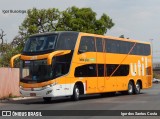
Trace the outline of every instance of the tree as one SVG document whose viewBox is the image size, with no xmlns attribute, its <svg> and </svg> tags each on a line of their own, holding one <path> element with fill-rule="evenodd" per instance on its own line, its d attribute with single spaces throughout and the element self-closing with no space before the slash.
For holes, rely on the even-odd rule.
<svg viewBox="0 0 160 119">
<path fill-rule="evenodd" d="M 98 20 L 96 17 L 96 13 L 90 8 L 78 8 L 74 6 L 72 7 L 60 12 L 59 10 L 55 8 L 49 9 L 41 9 L 39 10 L 35 8 L 27 10 L 27 15 L 26 17 L 19 28 L 19 33 L 13 40 L 11 44 L 6 44 L 5 48 L 5 52 L 1 58 L 0 59 L 0 66 L 9 66 L 9 62 L 11 57 L 16 54 L 20 53 L 22 50 L 25 42 L 28 37 L 29 36 L 36 33 L 50 32 L 53 31 L 76 31 L 92 33 L 100 34 L 104 34 L 110 29 L 114 26 L 114 24 L 111 18 L 104 13 Z M 3 39 L 5 35 L 3 30 L 1 30 L 2 32 L 0 36 L 0 39 L 2 39 L 2 44 L 4 44 Z M 15 64 L 18 66 L 18 63 Z"/>
<path fill-rule="evenodd" d="M 1 29 L 0 37 L 1 41 L 0 48 L 0 55 L 4 53 L 4 36 L 5 36 L 7 35 L 3 33 L 5 32 Z"/>
<path fill-rule="evenodd" d="M 4 43 L 4 36 L 5 36 L 7 35 L 3 33 L 5 32 L 1 29 L 0 37 L 1 41 L 1 45 L 5 44 Z"/>
<path fill-rule="evenodd" d="M 59 30 L 70 31 L 75 31 L 86 32 L 91 33 L 100 34 L 102 35 L 106 33 L 108 29 L 112 28 L 114 25 L 111 18 L 105 14 L 104 14 L 99 18 L 101 19 L 96 19 L 96 13 L 90 8 L 78 8 L 74 6 L 70 8 L 69 8 L 62 12 L 62 16 L 59 20 L 58 25 L 57 25 Z"/>
<path fill-rule="evenodd" d="M 21 44 L 23 43 L 17 43 L 11 42 L 13 43 L 8 43 L 6 42 L 5 44 L 4 40 L 4 36 L 5 36 L 7 35 L 3 33 L 5 32 L 1 29 L 0 38 L 2 41 L 0 45 L 0 67 L 9 67 L 10 63 L 9 64 L 11 57 L 16 54 L 17 54 L 22 51 L 22 46 Z M 18 37 L 15 37 L 13 41 L 16 41 L 17 38 L 19 41 L 23 41 L 18 39 L 20 37 L 16 36 Z M 17 66 L 20 64 L 16 61 L 15 65 L 16 63 L 16 67 Z"/>
<path fill-rule="evenodd" d="M 21 36 L 25 38 L 27 36 L 37 33 L 47 32 L 52 31 L 56 31 L 57 25 L 56 27 L 57 23 L 58 19 L 59 21 L 60 14 L 59 10 L 54 8 L 50 9 L 43 9 L 39 10 L 35 8 L 31 9 L 27 11 L 27 16 L 24 20 L 19 28 L 19 32 Z"/>
<path fill-rule="evenodd" d="M 0 58 L 0 67 L 9 67 L 10 65 L 10 60 L 13 55 L 17 54 L 21 51 L 20 47 L 16 47 L 14 49 L 11 44 L 5 44 L 5 52 Z M 16 60 L 15 65 L 15 67 L 19 67 L 19 61 Z"/>
<path fill-rule="evenodd" d="M 27 16 L 19 28 L 19 32 L 21 36 L 25 37 L 30 35 L 32 34 L 45 32 L 58 31 L 76 31 L 92 33 L 101 34 L 105 34 L 109 28 L 110 30 L 114 25 L 111 18 L 105 14 L 104 14 L 99 18 L 101 19 L 96 19 L 96 13 L 90 8 L 78 8 L 74 6 L 72 7 L 67 9 L 61 12 L 57 9 L 56 8 L 48 9 L 43 9 L 39 10 L 35 8 L 28 10 L 27 15 Z"/>
</svg>

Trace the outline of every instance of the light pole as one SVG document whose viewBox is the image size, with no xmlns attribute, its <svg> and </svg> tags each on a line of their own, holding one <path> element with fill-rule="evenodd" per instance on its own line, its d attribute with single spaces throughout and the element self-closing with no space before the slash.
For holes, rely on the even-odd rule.
<svg viewBox="0 0 160 119">
<path fill-rule="evenodd" d="M 153 40 L 155 39 L 150 39 L 152 48 L 152 62 L 153 60 Z"/>
</svg>

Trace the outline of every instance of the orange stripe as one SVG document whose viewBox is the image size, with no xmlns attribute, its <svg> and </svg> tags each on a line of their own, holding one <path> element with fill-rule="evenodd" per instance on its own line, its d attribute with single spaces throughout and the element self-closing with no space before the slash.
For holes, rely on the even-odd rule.
<svg viewBox="0 0 160 119">
<path fill-rule="evenodd" d="M 32 84 L 31 84 L 20 82 L 20 86 L 22 86 L 24 88 L 37 88 L 42 87 L 55 83 L 55 80 L 51 80 L 49 81 L 40 83 Z"/>
<path fill-rule="evenodd" d="M 87 90 L 87 80 L 85 81 L 86 85 L 86 92 Z"/>
</svg>

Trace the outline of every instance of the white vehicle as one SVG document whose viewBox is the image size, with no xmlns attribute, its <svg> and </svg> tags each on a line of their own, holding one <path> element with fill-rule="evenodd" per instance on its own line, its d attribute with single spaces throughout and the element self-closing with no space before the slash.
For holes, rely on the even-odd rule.
<svg viewBox="0 0 160 119">
<path fill-rule="evenodd" d="M 160 81 L 160 79 L 153 78 L 152 82 L 155 83 L 159 83 Z"/>
</svg>

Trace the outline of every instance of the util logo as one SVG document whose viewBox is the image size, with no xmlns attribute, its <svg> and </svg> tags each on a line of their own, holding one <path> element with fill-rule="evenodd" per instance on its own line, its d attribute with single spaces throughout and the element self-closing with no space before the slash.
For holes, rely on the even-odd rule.
<svg viewBox="0 0 160 119">
<path fill-rule="evenodd" d="M 136 75 L 140 76 L 144 76 L 145 74 L 145 70 L 148 66 L 148 59 L 145 57 L 146 58 L 142 57 L 141 59 L 136 62 L 138 63 L 130 63 L 130 67 L 131 75 L 134 76 L 138 76 Z"/>
</svg>

